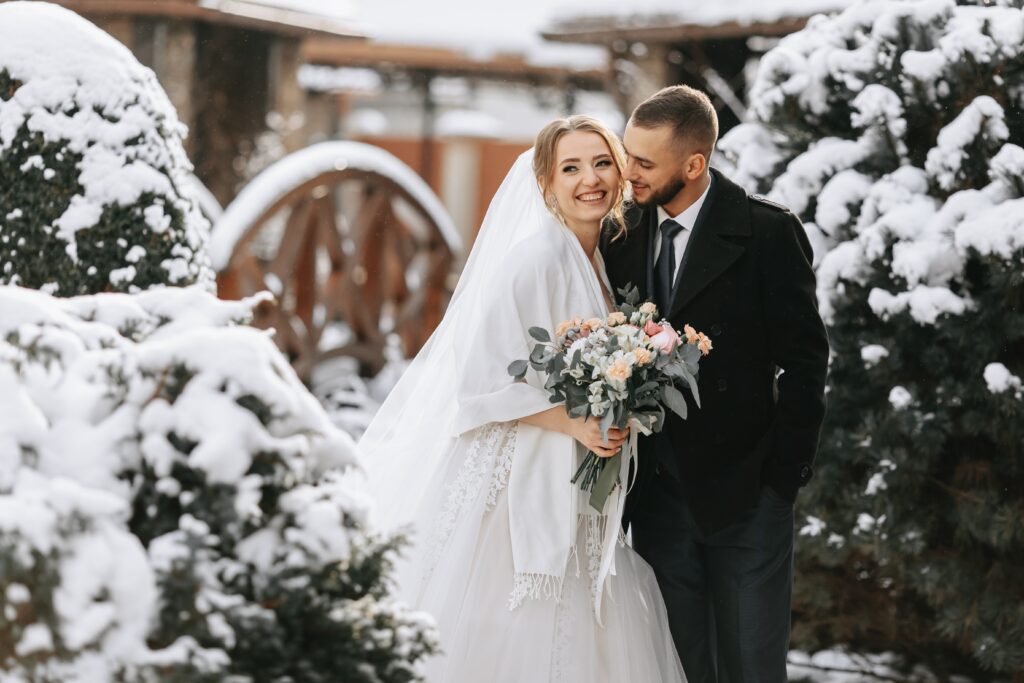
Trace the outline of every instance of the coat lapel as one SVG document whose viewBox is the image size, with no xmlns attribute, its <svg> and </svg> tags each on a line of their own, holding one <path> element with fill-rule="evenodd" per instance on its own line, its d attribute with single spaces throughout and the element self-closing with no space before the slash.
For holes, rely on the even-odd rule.
<svg viewBox="0 0 1024 683">
<path fill-rule="evenodd" d="M 733 239 L 739 237 L 749 237 L 751 233 L 749 209 L 746 192 L 713 168 L 714 186 L 696 222 L 685 253 L 684 266 L 677 279 L 669 318 L 673 317 L 701 291 L 709 285 L 742 255 L 745 248 L 742 240 Z"/>
<path fill-rule="evenodd" d="M 615 242 L 609 242 L 608 249 L 609 257 L 604 260 L 609 273 L 615 272 L 613 279 L 617 287 L 632 284 L 639 289 L 641 301 L 649 300 L 651 290 L 649 256 L 649 220 L 648 212 L 632 206 L 626 215 L 627 225 L 627 236 Z M 608 228 L 609 234 L 617 233 L 617 229 L 613 226 Z M 617 290 L 613 294 L 618 302 L 622 299 Z"/>
</svg>

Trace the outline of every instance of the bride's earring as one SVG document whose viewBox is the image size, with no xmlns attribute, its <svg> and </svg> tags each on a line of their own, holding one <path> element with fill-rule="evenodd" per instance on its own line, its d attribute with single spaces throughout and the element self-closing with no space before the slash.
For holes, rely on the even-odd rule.
<svg viewBox="0 0 1024 683">
<path fill-rule="evenodd" d="M 553 193 L 548 193 L 546 196 L 546 203 L 550 212 L 555 216 L 558 221 L 564 224 L 564 219 L 559 209 L 557 201 Z"/>
</svg>

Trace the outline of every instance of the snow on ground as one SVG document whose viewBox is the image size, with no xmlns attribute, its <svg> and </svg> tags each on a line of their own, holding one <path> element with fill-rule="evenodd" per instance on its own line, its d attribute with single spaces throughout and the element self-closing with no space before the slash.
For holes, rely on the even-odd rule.
<svg viewBox="0 0 1024 683">
<path fill-rule="evenodd" d="M 918 667 L 908 675 L 900 673 L 895 667 L 895 656 L 886 654 L 878 655 L 861 655 L 848 653 L 838 649 L 817 652 L 812 655 L 798 651 L 791 651 L 788 658 L 788 678 L 795 683 L 877 683 L 881 681 L 905 681 L 909 683 L 937 683 L 937 678 L 925 669 Z M 969 683 L 964 679 L 956 678 L 956 683 Z"/>
</svg>

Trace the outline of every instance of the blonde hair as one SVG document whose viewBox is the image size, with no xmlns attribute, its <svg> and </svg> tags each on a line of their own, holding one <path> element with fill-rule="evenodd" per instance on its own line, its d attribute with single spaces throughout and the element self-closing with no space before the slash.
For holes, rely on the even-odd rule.
<svg viewBox="0 0 1024 683">
<path fill-rule="evenodd" d="M 628 181 L 625 174 L 626 158 L 623 146 L 618 137 L 602 123 L 591 117 L 583 115 L 576 115 L 565 118 L 556 119 L 544 127 L 537 135 L 534 146 L 533 169 L 541 192 L 546 194 L 546 189 L 554 176 L 557 161 L 556 154 L 558 142 L 569 132 L 591 132 L 600 135 L 608 145 L 612 158 L 620 177 L 612 207 L 608 217 L 620 228 L 612 240 L 620 239 L 626 232 L 626 223 L 624 215 L 624 203 Z M 545 203 L 553 214 L 561 220 L 556 208 L 545 198 Z"/>
</svg>

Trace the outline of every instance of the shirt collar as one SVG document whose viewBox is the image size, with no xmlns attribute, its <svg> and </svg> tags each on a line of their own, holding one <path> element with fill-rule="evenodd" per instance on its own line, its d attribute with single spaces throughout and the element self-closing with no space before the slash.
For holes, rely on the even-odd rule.
<svg viewBox="0 0 1024 683">
<path fill-rule="evenodd" d="M 671 218 L 686 230 L 692 229 L 703 205 L 708 195 L 712 183 L 709 182 L 703 193 L 697 200 L 681 213 L 675 217 L 670 217 L 662 206 L 658 206 L 657 211 L 658 225 L 661 225 L 666 219 Z"/>
</svg>

